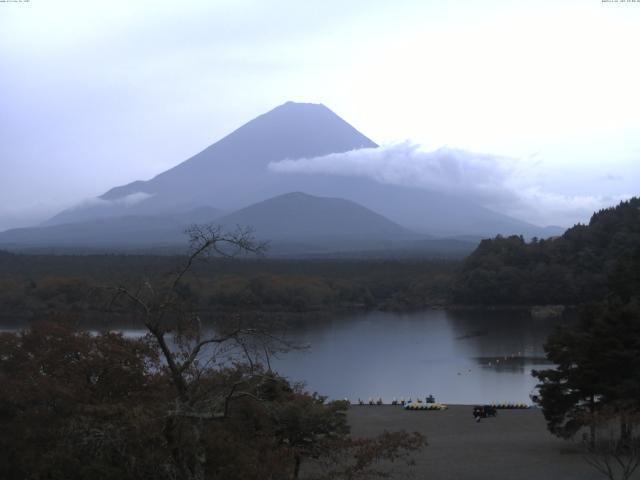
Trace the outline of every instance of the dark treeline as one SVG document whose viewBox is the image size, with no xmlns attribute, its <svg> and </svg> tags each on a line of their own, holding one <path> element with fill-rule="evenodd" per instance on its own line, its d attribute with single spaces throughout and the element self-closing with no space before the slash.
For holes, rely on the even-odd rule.
<svg viewBox="0 0 640 480">
<path fill-rule="evenodd" d="M 463 262 L 417 259 L 390 260 L 284 259 L 247 258 L 237 259 L 210 258 L 196 263 L 184 287 L 184 294 L 198 302 L 201 309 L 214 311 L 315 312 L 354 308 L 372 308 L 402 310 L 445 305 L 527 305 L 556 304 L 575 305 L 604 298 L 613 290 L 624 297 L 640 287 L 636 272 L 640 270 L 640 199 L 635 198 L 617 206 L 594 213 L 589 225 L 576 225 L 560 237 L 528 241 L 519 236 L 501 237 L 482 241 L 476 250 Z M 104 285 L 128 284 L 142 277 L 152 279 L 162 277 L 176 268 L 182 257 L 156 255 L 29 255 L 0 252 L 0 301 L 3 321 L 33 319 L 43 314 L 60 311 L 82 313 L 85 320 L 101 313 L 107 298 L 101 298 L 100 287 Z"/>
<path fill-rule="evenodd" d="M 454 262 L 419 260 L 290 260 L 209 258 L 196 262 L 183 287 L 183 295 L 198 303 L 201 311 L 232 312 L 245 311 L 306 313 L 356 308 L 407 309 L 446 304 L 449 300 L 450 288 L 458 263 Z M 31 255 L 0 253 L 0 303 L 3 307 L 1 315 L 3 321 L 20 321 L 41 318 L 43 313 L 73 312 L 89 323 L 102 315 L 110 295 L 100 287 L 119 284 L 129 285 L 144 277 L 153 280 L 164 276 L 179 266 L 184 257 L 137 255 L 91 255 L 85 256 Z"/>
<path fill-rule="evenodd" d="M 466 259 L 454 285 L 452 297 L 455 303 L 485 305 L 579 304 L 605 298 L 608 294 L 613 293 L 627 298 L 640 287 L 640 198 L 634 198 L 615 207 L 602 210 L 593 215 L 588 225 L 579 224 L 568 230 L 562 236 L 545 240 L 534 239 L 528 243 L 520 236 L 502 237 L 482 241 L 476 251 Z"/>
<path fill-rule="evenodd" d="M 196 263 L 183 288 L 183 294 L 198 302 L 201 309 L 215 311 L 305 312 L 332 311 L 348 308 L 410 309 L 446 305 L 521 305 L 554 304 L 575 305 L 604 298 L 613 290 L 624 297 L 639 288 L 637 273 L 640 269 L 640 199 L 635 198 L 617 206 L 594 213 L 589 225 L 576 225 L 560 237 L 527 242 L 520 236 L 502 237 L 482 241 L 476 250 L 463 262 L 416 259 L 391 260 L 283 259 L 248 258 L 236 259 L 209 258 Z M 129 284 L 141 278 L 156 279 L 174 270 L 182 257 L 156 255 L 29 255 L 0 252 L 0 301 L 3 321 L 34 319 L 43 314 L 62 311 L 80 313 L 86 320 L 102 312 L 107 297 L 101 297 L 100 287 L 106 285 Z"/>
</svg>

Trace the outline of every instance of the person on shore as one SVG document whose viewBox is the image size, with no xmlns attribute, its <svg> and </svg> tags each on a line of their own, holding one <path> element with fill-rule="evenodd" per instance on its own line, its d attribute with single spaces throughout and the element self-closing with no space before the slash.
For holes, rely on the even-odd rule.
<svg viewBox="0 0 640 480">
<path fill-rule="evenodd" d="M 481 406 L 474 406 L 472 415 L 473 413 L 474 420 L 478 423 L 480 422 L 481 418 L 486 416 L 486 412 L 484 408 Z"/>
</svg>

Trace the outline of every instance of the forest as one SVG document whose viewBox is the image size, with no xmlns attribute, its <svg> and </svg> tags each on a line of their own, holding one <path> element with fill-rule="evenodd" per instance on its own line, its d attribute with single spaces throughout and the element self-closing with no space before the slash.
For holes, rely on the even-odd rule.
<svg viewBox="0 0 640 480">
<path fill-rule="evenodd" d="M 264 316 L 283 314 L 291 321 L 343 310 L 364 309 L 408 310 L 429 307 L 484 306 L 578 305 L 596 299 L 603 299 L 613 292 L 627 299 L 640 285 L 640 199 L 634 198 L 617 206 L 594 213 L 588 225 L 577 224 L 559 237 L 526 241 L 522 236 L 498 237 L 483 240 L 472 254 L 462 261 L 431 259 L 271 259 L 248 254 L 238 258 L 198 258 L 181 288 L 184 295 L 210 315 L 241 311 L 246 314 L 259 313 Z M 105 287 L 111 285 L 131 285 L 143 278 L 152 281 L 173 272 L 182 261 L 182 256 L 142 255 L 27 255 L 0 251 L 0 301 L 3 307 L 0 317 L 4 323 L 22 323 L 56 313 L 68 312 L 87 324 L 102 319 L 109 297 Z"/>
<path fill-rule="evenodd" d="M 579 224 L 569 229 L 561 236 L 548 239 L 534 239 L 527 243 L 521 236 L 499 237 L 482 241 L 478 247 L 463 263 L 452 284 L 451 301 L 455 304 L 478 305 L 547 305 L 552 304 L 575 305 L 603 299 L 613 292 L 627 299 L 640 288 L 640 198 L 636 197 L 612 207 L 594 213 L 588 225 Z"/>
<path fill-rule="evenodd" d="M 458 263 L 437 260 L 279 260 L 246 257 L 237 259 L 217 258 L 199 259 L 183 286 L 183 293 L 198 303 L 202 311 L 219 314 L 241 311 L 248 314 L 259 312 L 264 315 L 284 314 L 290 319 L 320 315 L 324 312 L 369 308 L 402 310 L 444 305 L 449 301 L 450 285 Z M 171 272 L 182 263 L 182 256 L 111 255 L 64 256 L 0 253 L 0 302 L 3 306 L 0 318 L 4 323 L 22 323 L 54 313 L 65 312 L 72 313 L 87 324 L 103 318 L 109 296 L 103 287 L 116 284 L 131 285 L 142 278 L 157 279 Z"/>
</svg>

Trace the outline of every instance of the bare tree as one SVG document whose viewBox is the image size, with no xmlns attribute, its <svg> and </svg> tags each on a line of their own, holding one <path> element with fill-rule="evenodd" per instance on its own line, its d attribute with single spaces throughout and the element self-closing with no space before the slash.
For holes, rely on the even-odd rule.
<svg viewBox="0 0 640 480">
<path fill-rule="evenodd" d="M 165 414 L 163 433 L 174 468 L 168 477 L 184 480 L 206 480 L 208 467 L 215 468 L 216 461 L 210 448 L 212 422 L 224 421 L 232 416 L 231 404 L 238 399 L 256 401 L 273 426 L 270 434 L 284 455 L 292 459 L 290 477 L 298 478 L 302 456 L 317 459 L 325 457 L 334 461 L 347 458 L 340 469 L 332 471 L 331 478 L 367 478 L 380 473 L 374 468 L 379 461 L 402 459 L 409 461 L 409 453 L 425 445 L 424 437 L 416 433 L 409 435 L 399 432 L 370 439 L 350 439 L 345 413 L 347 406 L 342 402 L 325 403 L 324 398 L 291 388 L 288 382 L 271 371 L 269 357 L 274 353 L 295 348 L 265 329 L 243 324 L 241 318 L 216 326 L 215 330 L 204 327 L 199 314 L 197 302 L 192 303 L 186 279 L 198 260 L 210 254 L 225 257 L 247 254 L 261 254 L 266 247 L 254 239 L 250 230 L 238 229 L 232 233 L 225 233 L 220 227 L 194 226 L 188 230 L 190 241 L 190 252 L 184 264 L 163 281 L 145 280 L 135 288 L 122 285 L 110 288 L 115 292 L 110 303 L 123 302 L 139 316 L 151 340 L 160 352 L 172 390 L 172 400 Z M 278 392 L 290 391 L 280 398 Z"/>
<path fill-rule="evenodd" d="M 256 241 L 249 229 L 238 228 L 235 232 L 227 233 L 217 226 L 193 226 L 187 231 L 190 241 L 190 252 L 184 264 L 161 284 L 146 279 L 135 290 L 123 285 L 111 288 L 114 292 L 112 303 L 124 300 L 137 312 L 150 337 L 156 344 L 166 365 L 175 394 L 175 403 L 167 413 L 164 433 L 177 469 L 176 476 L 186 480 L 204 480 L 207 452 L 203 438 L 206 422 L 226 418 L 230 402 L 237 398 L 248 397 L 258 399 L 261 386 L 266 382 L 273 381 L 273 376 L 257 367 L 261 360 L 268 362 L 269 353 L 283 345 L 268 332 L 244 325 L 239 320 L 232 326 L 226 325 L 213 331 L 204 328 L 197 308 L 190 304 L 184 293 L 185 278 L 199 259 L 211 254 L 224 257 L 232 257 L 242 254 L 261 254 L 267 245 Z M 241 360 L 245 367 L 236 369 L 233 376 L 222 384 L 213 384 L 204 377 L 216 366 L 219 370 L 229 366 L 234 359 Z"/>
<path fill-rule="evenodd" d="M 586 434 L 583 440 L 583 456 L 586 462 L 610 480 L 629 480 L 640 465 L 640 436 L 636 431 L 640 423 L 640 415 L 625 410 L 615 409 L 608 409 L 590 417 L 589 426 L 592 432 L 597 432 L 597 437 L 591 437 Z"/>
</svg>

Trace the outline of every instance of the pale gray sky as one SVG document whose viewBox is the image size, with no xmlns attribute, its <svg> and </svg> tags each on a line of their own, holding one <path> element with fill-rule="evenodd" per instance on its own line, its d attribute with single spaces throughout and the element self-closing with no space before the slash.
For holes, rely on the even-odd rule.
<svg viewBox="0 0 640 480">
<path fill-rule="evenodd" d="M 323 103 L 392 153 L 407 138 L 425 152 L 447 146 L 497 158 L 495 189 L 503 185 L 507 195 L 518 194 L 518 201 L 492 206 L 538 224 L 567 224 L 586 219 L 591 210 L 638 192 L 640 184 L 640 68 L 637 51 L 640 44 L 640 3 L 614 3 L 597 0 L 561 1 L 337 1 L 140 1 L 32 0 L 27 3 L 0 3 L 0 229 L 27 224 L 122 183 L 148 178 L 180 162 L 252 118 L 288 100 Z"/>
</svg>

